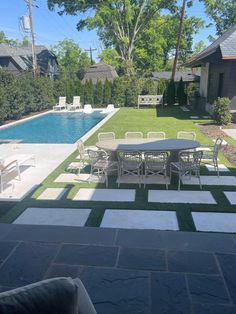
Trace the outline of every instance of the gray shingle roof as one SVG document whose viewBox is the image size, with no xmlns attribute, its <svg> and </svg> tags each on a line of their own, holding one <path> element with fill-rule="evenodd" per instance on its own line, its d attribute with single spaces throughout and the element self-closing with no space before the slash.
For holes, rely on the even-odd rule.
<svg viewBox="0 0 236 314">
<path fill-rule="evenodd" d="M 175 75 L 175 81 L 178 81 L 182 78 L 184 82 L 197 82 L 201 79 L 200 78 L 199 76 L 194 74 L 190 72 L 177 71 Z M 168 71 L 163 71 L 165 72 L 153 72 L 151 73 L 153 78 L 157 80 L 163 79 L 166 80 L 170 80 L 171 78 L 172 72 Z"/>
<path fill-rule="evenodd" d="M 27 56 L 32 55 L 31 45 L 21 47 L 11 46 L 7 44 L 3 43 L 1 44 L 0 45 L 0 55 L 1 57 L 16 56 Z M 50 54 L 54 55 L 53 53 L 49 51 L 45 46 L 41 45 L 36 45 L 35 48 L 36 55 L 37 54 L 44 50 L 48 50 L 49 52 Z"/>
<path fill-rule="evenodd" d="M 222 56 L 222 59 L 235 58 L 236 56 L 236 24 L 233 26 L 221 36 L 217 39 L 209 46 L 197 55 L 193 57 L 193 59 L 188 62 L 187 65 L 191 65 L 193 62 L 194 64 L 198 61 L 199 61 L 212 54 L 219 48 Z"/>
<path fill-rule="evenodd" d="M 86 70 L 83 80 L 83 82 L 84 82 L 91 79 L 93 84 L 95 84 L 98 80 L 105 81 L 106 79 L 110 81 L 113 81 L 118 75 L 114 67 L 111 66 L 103 63 L 100 63 L 92 65 Z"/>
</svg>

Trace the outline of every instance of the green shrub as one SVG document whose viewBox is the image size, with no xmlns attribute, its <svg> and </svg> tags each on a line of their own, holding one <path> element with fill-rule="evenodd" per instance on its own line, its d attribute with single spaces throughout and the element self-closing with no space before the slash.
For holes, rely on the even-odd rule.
<svg viewBox="0 0 236 314">
<path fill-rule="evenodd" d="M 112 93 L 111 95 L 112 89 L 112 83 L 106 79 L 104 83 L 103 96 L 103 103 L 106 105 L 110 103 L 111 103 L 112 97 Z"/>
<path fill-rule="evenodd" d="M 114 79 L 112 89 L 112 103 L 117 106 L 119 106 L 121 107 L 125 105 L 125 101 L 126 99 L 125 94 L 127 82 L 125 77 L 118 77 Z"/>
<path fill-rule="evenodd" d="M 229 98 L 224 97 L 222 98 L 217 98 L 214 103 L 213 106 L 213 115 L 214 119 L 217 123 L 222 125 L 222 124 L 226 125 L 231 122 L 232 116 L 230 112 L 230 102 Z"/>
<path fill-rule="evenodd" d="M 140 80 L 136 77 L 134 76 L 129 78 L 128 78 L 127 82 L 126 91 L 125 96 L 126 94 L 126 100 L 125 105 L 129 107 L 132 106 L 137 106 L 138 99 L 138 95 L 140 95 L 142 89 Z"/>
<path fill-rule="evenodd" d="M 165 92 L 167 88 L 167 81 L 163 79 L 160 79 L 158 83 L 157 90 L 157 94 L 160 95 L 164 95 Z"/>
<path fill-rule="evenodd" d="M 102 81 L 98 80 L 94 88 L 94 102 L 96 106 L 100 107 L 103 103 L 103 85 Z"/>
<path fill-rule="evenodd" d="M 94 100 L 93 102 L 93 85 L 91 79 L 90 80 L 86 80 L 84 86 L 84 103 L 87 104 L 85 103 L 89 104 L 93 104 Z"/>
<path fill-rule="evenodd" d="M 141 82 L 142 84 L 142 89 L 141 94 L 144 95 L 156 95 L 157 93 L 157 82 L 156 82 L 151 78 L 147 78 L 145 79 Z"/>
<path fill-rule="evenodd" d="M 179 105 L 184 106 L 187 104 L 187 96 L 185 92 L 185 89 L 182 77 L 181 78 L 179 82 L 177 87 L 177 91 L 176 92 Z"/>
<path fill-rule="evenodd" d="M 171 79 L 167 87 L 166 96 L 166 101 L 168 105 L 173 105 L 175 102 L 175 84 L 173 79 Z"/>
</svg>

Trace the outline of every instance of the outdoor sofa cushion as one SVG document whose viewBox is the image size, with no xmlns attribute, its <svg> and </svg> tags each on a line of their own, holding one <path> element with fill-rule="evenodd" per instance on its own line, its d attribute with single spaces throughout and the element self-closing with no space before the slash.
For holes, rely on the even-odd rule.
<svg viewBox="0 0 236 314">
<path fill-rule="evenodd" d="M 82 283 L 78 278 L 74 279 L 61 277 L 62 278 L 55 278 L 46 280 L 8 291 L 0 293 L 0 313 L 3 314 L 68 314 L 97 314 L 86 291 Z"/>
</svg>

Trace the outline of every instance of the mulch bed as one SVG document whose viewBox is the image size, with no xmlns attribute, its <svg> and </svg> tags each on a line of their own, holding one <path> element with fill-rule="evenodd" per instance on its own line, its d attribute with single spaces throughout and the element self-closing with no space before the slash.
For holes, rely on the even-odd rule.
<svg viewBox="0 0 236 314">
<path fill-rule="evenodd" d="M 197 126 L 199 127 L 203 134 L 207 136 L 215 139 L 219 137 L 226 137 L 226 134 L 222 131 L 221 126 L 211 123 L 205 124 L 198 124 Z M 222 146 L 222 148 L 221 150 L 225 156 L 232 164 L 236 165 L 236 147 L 228 144 L 229 145 Z M 229 129 L 234 129 L 236 128 L 236 124 L 232 123 L 223 127 Z"/>
</svg>

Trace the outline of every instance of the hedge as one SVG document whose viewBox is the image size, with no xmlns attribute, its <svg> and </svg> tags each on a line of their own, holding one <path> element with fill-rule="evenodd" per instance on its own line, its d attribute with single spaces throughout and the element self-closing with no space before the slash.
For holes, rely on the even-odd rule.
<svg viewBox="0 0 236 314">
<path fill-rule="evenodd" d="M 72 102 L 73 96 L 80 95 L 82 104 L 88 103 L 98 107 L 105 106 L 111 102 L 117 106 L 137 106 L 138 94 L 163 94 L 167 83 L 154 81 L 150 78 L 128 77 L 124 76 L 115 78 L 113 82 L 106 80 L 104 82 L 98 81 L 94 86 L 91 80 L 83 82 L 78 79 L 59 79 L 52 82 L 48 77 L 36 77 L 35 79 L 31 73 L 23 73 L 17 76 L 14 75 L 5 70 L 0 69 L 0 124 L 9 119 L 18 119 L 22 116 L 35 112 L 41 111 L 52 108 L 58 100 L 59 96 L 67 96 L 67 103 Z"/>
</svg>

